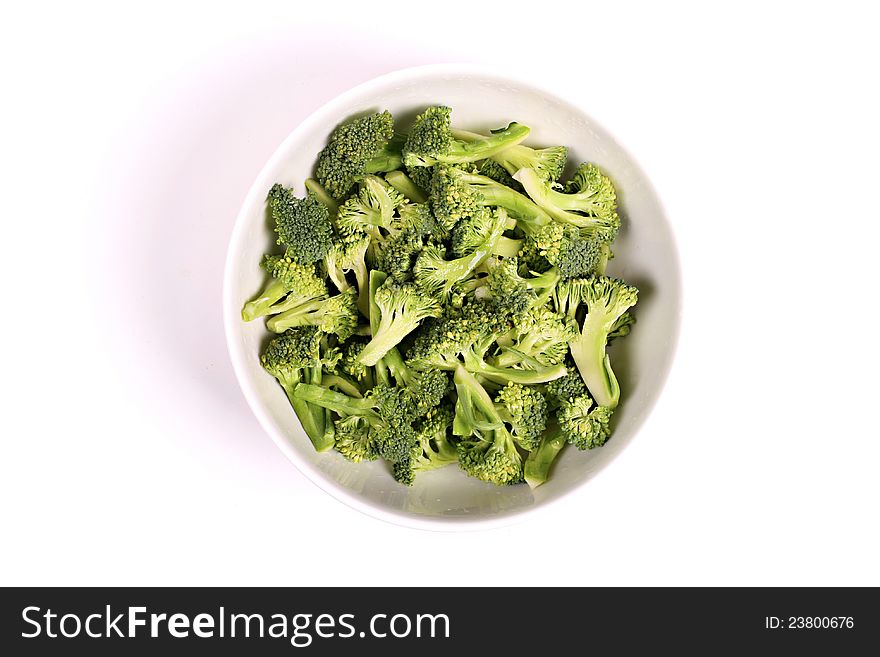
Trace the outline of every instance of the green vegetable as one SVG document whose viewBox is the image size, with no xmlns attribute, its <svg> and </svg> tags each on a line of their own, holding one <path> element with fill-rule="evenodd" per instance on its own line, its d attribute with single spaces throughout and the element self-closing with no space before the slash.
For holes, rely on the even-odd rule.
<svg viewBox="0 0 880 657">
<path fill-rule="evenodd" d="M 417 485 L 424 472 L 455 464 L 468 475 L 494 485 L 543 485 L 566 444 L 578 449 L 598 449 L 612 437 L 614 408 L 620 403 L 620 388 L 606 348 L 632 331 L 637 289 L 605 274 L 620 225 L 616 191 L 608 175 L 592 163 L 581 163 L 570 180 L 562 180 L 569 150 L 563 145 L 535 148 L 524 143 L 530 128 L 516 122 L 485 135 L 453 128 L 449 106 L 426 107 L 406 133 L 397 132 L 390 112 L 366 115 L 338 125 L 317 157 L 315 176 L 304 181 L 307 194 L 301 198 L 279 183 L 268 192 L 268 211 L 282 252 L 264 255 L 261 264 L 269 280 L 242 308 L 243 321 L 263 318 L 273 336 L 259 357 L 263 366 L 281 385 L 308 438 L 319 452 L 334 449 L 352 463 L 384 462 L 391 477 L 402 485 Z"/>
</svg>

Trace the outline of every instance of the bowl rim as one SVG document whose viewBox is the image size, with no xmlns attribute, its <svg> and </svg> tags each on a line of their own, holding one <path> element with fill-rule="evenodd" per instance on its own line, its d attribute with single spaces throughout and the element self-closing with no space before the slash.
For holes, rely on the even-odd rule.
<svg viewBox="0 0 880 657">
<path fill-rule="evenodd" d="M 680 251 L 665 208 L 652 182 L 639 163 L 617 138 L 576 104 L 555 91 L 496 68 L 479 64 L 446 63 L 415 66 L 391 71 L 358 84 L 318 107 L 297 125 L 278 146 L 257 174 L 241 204 L 229 238 L 224 269 L 223 295 L 223 318 L 227 349 L 238 384 L 251 410 L 266 433 L 301 473 L 319 488 L 344 504 L 366 515 L 395 525 L 424 530 L 443 531 L 472 531 L 511 525 L 572 496 L 598 475 L 627 448 L 630 441 L 617 452 L 608 463 L 591 477 L 585 478 L 553 498 L 542 503 L 490 517 L 474 516 L 462 517 L 422 516 L 389 509 L 368 501 L 337 484 L 299 454 L 283 435 L 276 430 L 256 391 L 248 381 L 244 363 L 248 356 L 240 349 L 236 334 L 240 327 L 238 307 L 241 301 L 232 297 L 234 263 L 244 231 L 248 211 L 263 193 L 261 182 L 283 159 L 289 149 L 289 145 L 308 133 L 328 115 L 334 116 L 349 106 L 352 100 L 375 89 L 414 79 L 447 75 L 481 76 L 531 90 L 548 97 L 573 112 L 582 115 L 601 128 L 611 142 L 628 160 L 647 185 L 660 210 L 659 217 L 667 226 L 676 270 L 678 289 L 674 291 L 678 306 L 670 339 L 669 365 L 660 382 L 658 393 L 645 414 L 633 437 L 648 423 L 665 388 L 674 363 L 680 335 L 683 302 Z"/>
</svg>

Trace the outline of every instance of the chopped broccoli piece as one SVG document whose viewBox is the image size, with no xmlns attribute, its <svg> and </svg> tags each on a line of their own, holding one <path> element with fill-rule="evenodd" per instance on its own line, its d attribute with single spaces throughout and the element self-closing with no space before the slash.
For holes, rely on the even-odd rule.
<svg viewBox="0 0 880 657">
<path fill-rule="evenodd" d="M 437 317 L 441 310 L 438 300 L 426 294 L 413 284 L 409 283 L 399 284 L 390 279 L 376 289 L 373 301 L 379 313 L 379 322 L 371 340 L 360 355 L 360 361 L 366 365 L 373 365 L 393 347 L 400 343 L 403 338 L 417 328 L 420 322 L 429 317 Z"/>
<path fill-rule="evenodd" d="M 548 429 L 541 438 L 538 446 L 529 453 L 524 466 L 524 477 L 529 486 L 533 488 L 541 485 L 547 481 L 551 467 L 559 454 L 567 443 L 561 428 L 557 425 Z"/>
<path fill-rule="evenodd" d="M 489 395 L 477 379 L 462 366 L 458 366 L 454 375 L 457 397 L 453 433 L 462 437 L 457 447 L 460 466 L 466 473 L 479 479 L 498 485 L 508 485 L 522 481 L 523 462 L 513 438 L 498 413 Z"/>
<path fill-rule="evenodd" d="M 283 311 L 285 297 L 305 301 L 327 298 L 327 286 L 315 273 L 315 265 L 298 263 L 288 253 L 282 256 L 274 255 L 265 255 L 261 264 L 271 277 L 270 282 L 257 297 L 245 304 L 242 310 L 243 321 L 251 321 L 257 318 Z"/>
<path fill-rule="evenodd" d="M 316 170 L 316 178 L 333 199 L 342 200 L 361 176 L 370 171 L 374 173 L 383 170 L 369 163 L 374 156 L 384 164 L 388 164 L 385 148 L 394 135 L 393 117 L 386 111 L 352 120 L 336 128 L 331 135 L 327 145 L 319 154 Z"/>
<path fill-rule="evenodd" d="M 314 406 L 296 396 L 296 391 L 304 384 L 320 384 L 323 366 L 339 354 L 322 354 L 321 336 L 315 327 L 300 327 L 286 332 L 270 341 L 260 359 L 267 372 L 276 378 L 284 390 L 306 433 L 317 451 L 325 451 L 333 447 L 332 433 L 329 439 L 325 431 L 326 416 L 322 409 Z"/>
<path fill-rule="evenodd" d="M 503 421 L 511 426 L 511 432 L 518 445 L 528 451 L 536 448 L 541 435 L 545 429 L 548 417 L 548 407 L 544 395 L 536 388 L 513 383 L 509 383 L 497 392 L 495 402 L 496 410 Z"/>
<path fill-rule="evenodd" d="M 484 159 L 498 152 L 522 142 L 530 133 L 529 128 L 520 124 L 512 123 L 505 128 L 495 131 L 489 136 L 480 135 L 469 141 L 458 140 L 453 134 L 450 123 L 451 108 L 443 106 L 428 107 L 422 114 L 417 117 L 409 133 L 403 149 L 404 161 L 408 167 L 432 166 L 438 163 L 453 164 L 473 162 Z"/>
<path fill-rule="evenodd" d="M 294 261 L 304 264 L 313 263 L 323 258 L 331 247 L 333 230 L 329 214 L 328 208 L 320 202 L 314 194 L 309 194 L 303 199 L 297 198 L 292 190 L 276 183 L 269 192 L 268 201 L 271 215 L 275 225 L 275 230 L 278 235 L 277 242 L 287 246 L 287 253 Z"/>
<path fill-rule="evenodd" d="M 581 308 L 585 311 L 579 334 L 570 344 L 572 357 L 590 393 L 600 407 L 616 408 L 619 400 L 620 391 L 617 379 L 611 367 L 606 348 L 609 335 L 622 315 L 637 302 L 638 290 L 619 280 L 602 276 L 585 279 L 572 279 L 559 284 L 556 295 L 556 307 L 576 322 Z"/>
<path fill-rule="evenodd" d="M 601 172 L 595 165 L 585 163 L 580 166 L 564 192 L 554 189 L 551 182 L 541 177 L 540 173 L 534 169 L 522 168 L 512 176 L 523 185 L 529 197 L 555 220 L 584 229 L 615 234 L 621 224 L 616 211 L 616 193 L 610 179 Z"/>
<path fill-rule="evenodd" d="M 358 322 L 357 295 L 354 289 L 348 289 L 335 296 L 325 299 L 316 300 L 297 305 L 270 318 L 267 323 L 268 329 L 279 334 L 292 327 L 309 325 L 316 326 L 324 333 L 337 335 L 339 339 L 344 341 L 354 333 Z"/>
<path fill-rule="evenodd" d="M 583 395 L 563 404 L 558 413 L 558 421 L 563 434 L 568 442 L 581 450 L 592 449 L 604 445 L 610 435 L 609 424 L 613 409 L 603 406 L 592 407 L 592 401 L 588 396 Z"/>
</svg>

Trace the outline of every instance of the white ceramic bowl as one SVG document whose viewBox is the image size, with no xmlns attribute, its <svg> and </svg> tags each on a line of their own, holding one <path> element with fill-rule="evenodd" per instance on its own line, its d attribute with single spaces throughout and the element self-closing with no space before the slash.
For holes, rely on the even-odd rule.
<svg viewBox="0 0 880 657">
<path fill-rule="evenodd" d="M 231 237 L 225 274 L 224 315 L 229 352 L 244 395 L 263 427 L 299 470 L 332 496 L 365 513 L 398 524 L 431 529 L 472 529 L 505 522 L 543 507 L 584 485 L 594 474 L 609 463 L 634 437 L 661 393 L 677 342 L 681 299 L 679 264 L 670 226 L 651 185 L 633 159 L 581 109 L 533 85 L 470 66 L 444 65 L 407 69 L 385 75 L 346 92 L 316 111 L 291 133 L 260 172 L 242 206 Z M 259 263 L 263 253 L 273 248 L 274 238 L 265 216 L 265 198 L 272 184 L 278 181 L 304 193 L 303 180 L 311 175 L 316 157 L 334 127 L 357 113 L 389 109 L 401 127 L 420 110 L 433 103 L 452 106 L 455 126 L 476 131 L 489 130 L 515 120 L 533 128 L 527 144 L 541 146 L 562 144 L 570 147 L 570 162 L 593 161 L 608 172 L 618 189 L 623 225 L 608 272 L 640 288 L 640 299 L 635 311 L 638 321 L 630 336 L 612 346 L 612 361 L 622 389 L 622 402 L 616 413 L 613 437 L 603 448 L 582 452 L 570 447 L 563 451 L 547 483 L 533 491 L 526 485 L 498 487 L 468 477 L 455 466 L 421 474 L 411 488 L 394 482 L 384 463 L 351 464 L 336 452 L 315 453 L 279 385 L 261 367 L 257 356 L 267 333 L 263 321 L 241 322 L 241 305 L 259 290 L 265 282 Z"/>
</svg>

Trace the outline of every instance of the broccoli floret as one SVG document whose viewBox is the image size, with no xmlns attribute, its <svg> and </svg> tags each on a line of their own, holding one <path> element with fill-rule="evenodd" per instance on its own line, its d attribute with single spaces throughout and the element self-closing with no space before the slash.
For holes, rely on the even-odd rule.
<svg viewBox="0 0 880 657">
<path fill-rule="evenodd" d="M 290 328 L 298 326 L 317 326 L 321 332 L 328 334 L 335 334 L 343 341 L 352 335 L 357 327 L 358 320 L 357 297 L 355 290 L 351 288 L 339 294 L 326 299 L 317 300 L 297 305 L 286 311 L 275 315 L 267 321 L 267 326 L 272 332 L 281 333 Z"/>
<path fill-rule="evenodd" d="M 297 198 L 292 190 L 276 183 L 269 192 L 268 201 L 271 216 L 274 221 L 278 244 L 287 245 L 287 255 L 299 263 L 306 264 L 313 263 L 323 258 L 331 247 L 333 231 L 328 208 L 320 202 L 314 194 L 309 194 L 303 199 Z"/>
<path fill-rule="evenodd" d="M 550 216 L 529 198 L 487 177 L 455 167 L 437 165 L 434 169 L 430 191 L 430 202 L 436 218 L 445 228 L 451 228 L 462 218 L 475 215 L 481 207 L 492 206 L 503 208 L 518 219 L 517 225 L 530 232 L 551 221 Z"/>
<path fill-rule="evenodd" d="M 556 220 L 585 229 L 608 233 L 616 234 L 620 224 L 616 209 L 616 193 L 610 179 L 606 176 L 594 165 L 585 163 L 580 166 L 575 175 L 566 187 L 566 192 L 558 191 L 534 169 L 526 168 L 521 169 L 514 174 L 514 178 L 521 183 L 532 200 Z"/>
<path fill-rule="evenodd" d="M 496 262 L 490 270 L 487 281 L 488 289 L 496 303 L 508 313 L 517 314 L 524 312 L 532 308 L 541 306 L 547 302 L 560 278 L 559 271 L 552 269 L 540 275 L 524 277 L 520 275 L 518 258 L 504 258 Z"/>
<path fill-rule="evenodd" d="M 285 298 L 307 301 L 326 298 L 328 291 L 326 285 L 315 273 L 314 264 L 302 264 L 295 261 L 289 254 L 281 255 L 265 255 L 261 264 L 271 277 L 270 282 L 257 297 L 245 304 L 242 310 L 243 321 L 251 321 L 257 318 L 283 311 Z"/>
<path fill-rule="evenodd" d="M 378 255 L 377 262 L 379 269 L 387 273 L 395 282 L 403 283 L 412 278 L 413 263 L 423 246 L 423 237 L 418 229 L 406 229 L 394 237 L 385 240 Z"/>
<path fill-rule="evenodd" d="M 348 234 L 368 233 L 377 238 L 381 238 L 380 227 L 390 231 L 395 228 L 394 215 L 397 208 L 405 202 L 405 197 L 393 188 L 376 176 L 368 175 L 361 180 L 358 193 L 350 198 L 340 206 L 336 219 L 340 232 Z"/>
<path fill-rule="evenodd" d="M 394 347 L 418 326 L 421 321 L 429 317 L 437 317 L 441 310 L 439 302 L 411 283 L 398 284 L 389 278 L 376 289 L 372 302 L 378 312 L 379 321 L 371 341 L 361 353 L 360 360 L 366 365 L 375 365 L 390 348 Z"/>
<path fill-rule="evenodd" d="M 332 353 L 322 354 L 321 335 L 315 327 L 300 327 L 288 331 L 270 341 L 260 358 L 262 366 L 279 381 L 287 396 L 306 433 L 318 452 L 329 450 L 333 445 L 333 437 L 325 431 L 326 415 L 323 409 L 315 406 L 296 396 L 296 391 L 303 385 L 321 383 L 322 369 L 326 363 L 335 361 L 339 354 Z"/>
<path fill-rule="evenodd" d="M 461 219 L 452 230 L 450 244 L 453 255 L 457 257 L 467 256 L 480 249 L 484 249 L 488 246 L 491 254 L 506 257 L 515 256 L 521 245 L 520 240 L 512 240 L 501 235 L 504 231 L 515 226 L 515 221 L 509 218 L 506 211 L 502 208 L 493 209 L 487 208 L 481 208 L 471 216 Z"/>
<path fill-rule="evenodd" d="M 481 136 L 469 141 L 460 140 L 453 135 L 450 124 L 451 108 L 443 106 L 428 107 L 420 116 L 418 116 L 409 132 L 403 151 L 404 161 L 408 167 L 432 166 L 438 163 L 452 164 L 473 162 L 484 159 L 498 152 L 522 142 L 529 135 L 529 128 L 520 124 L 512 123 L 506 128 L 495 131 L 489 136 Z"/>
<path fill-rule="evenodd" d="M 620 389 L 605 349 L 609 334 L 622 315 L 637 302 L 638 290 L 619 280 L 602 276 L 583 279 L 573 279 L 561 282 L 556 291 L 555 300 L 557 309 L 576 322 L 581 309 L 585 309 L 585 315 L 580 323 L 580 333 L 570 344 L 572 357 L 589 391 L 599 406 L 615 409 L 619 401 Z"/>
<path fill-rule="evenodd" d="M 587 394 L 587 389 L 580 374 L 577 370 L 573 362 L 566 362 L 567 370 L 566 375 L 546 384 L 545 389 L 545 394 L 548 404 L 551 409 L 557 409 L 567 402 L 570 402 L 576 398 Z"/>
<path fill-rule="evenodd" d="M 462 438 L 458 445 L 459 464 L 466 473 L 479 479 L 498 485 L 508 485 L 522 481 L 522 458 L 517 449 L 513 437 L 506 427 L 484 387 L 462 365 L 455 370 L 454 381 L 458 397 L 453 424 L 453 433 Z"/>
<path fill-rule="evenodd" d="M 519 364 L 533 366 L 551 366 L 563 363 L 569 352 L 569 343 L 578 337 L 578 327 L 571 319 L 544 306 L 538 306 L 518 315 L 513 329 L 506 334 L 498 338 L 498 353 L 490 362 L 497 367 L 509 367 Z"/>
<path fill-rule="evenodd" d="M 592 408 L 592 400 L 587 396 L 581 396 L 563 404 L 558 413 L 558 421 L 563 434 L 568 442 L 581 450 L 592 449 L 604 445 L 610 435 L 610 429 L 609 424 L 613 409 L 603 406 Z"/>
<path fill-rule="evenodd" d="M 338 238 L 325 258 L 325 265 L 328 276 L 340 292 L 344 292 L 351 287 L 346 277 L 347 272 L 354 271 L 357 286 L 357 307 L 364 317 L 369 317 L 369 303 L 368 288 L 369 272 L 365 258 L 367 250 L 370 244 L 370 237 L 365 234 L 357 232 Z"/>
<path fill-rule="evenodd" d="M 395 479 L 401 483 L 411 486 L 418 473 L 428 471 L 458 462 L 458 452 L 456 446 L 449 436 L 449 430 L 452 425 L 454 414 L 452 407 L 444 406 L 433 410 L 428 414 L 417 430 L 417 441 L 411 453 L 405 458 L 393 463 L 393 474 Z"/>
<path fill-rule="evenodd" d="M 507 220 L 506 212 L 502 209 L 495 211 L 484 209 L 467 222 L 468 236 L 459 238 L 459 247 L 463 240 L 467 239 L 471 248 L 467 255 L 451 260 L 445 260 L 444 248 L 430 243 L 422 250 L 413 267 L 413 273 L 416 283 L 428 293 L 442 299 L 447 299 L 456 283 L 469 277 L 477 267 L 489 257 L 504 232 Z"/>
<path fill-rule="evenodd" d="M 348 416 L 335 421 L 335 448 L 347 459 L 353 462 L 372 461 L 377 459 L 379 455 L 375 442 L 374 436 L 368 421 L 361 416 Z"/>
<path fill-rule="evenodd" d="M 509 383 L 498 391 L 495 401 L 496 410 L 503 421 L 511 426 L 511 432 L 518 445 L 528 451 L 536 448 L 541 435 L 545 429 L 548 417 L 548 408 L 546 400 L 543 394 L 535 388 L 513 383 Z"/>
<path fill-rule="evenodd" d="M 434 167 L 416 166 L 411 167 L 405 166 L 406 173 L 418 189 L 427 197 L 431 189 L 431 184 L 434 172 Z"/>
<path fill-rule="evenodd" d="M 341 125 L 333 131 L 326 146 L 319 155 L 316 170 L 317 179 L 334 199 L 340 200 L 344 198 L 358 179 L 369 170 L 375 173 L 381 170 L 369 162 L 374 156 L 387 166 L 387 153 L 384 149 L 394 134 L 393 119 L 390 113 L 386 111 L 355 119 Z"/>
<path fill-rule="evenodd" d="M 532 360 L 518 364 L 514 367 L 499 367 L 487 362 L 487 356 L 490 348 L 495 341 L 510 330 L 512 326 L 510 319 L 499 312 L 495 306 L 488 302 L 474 301 L 457 312 L 449 312 L 439 320 L 424 327 L 416 338 L 407 354 L 407 364 L 414 369 L 437 369 L 453 371 L 461 364 L 471 373 L 478 374 L 490 381 L 503 385 L 510 381 L 523 384 L 532 384 L 548 382 L 565 375 L 566 369 L 563 364 L 544 366 Z"/>
<path fill-rule="evenodd" d="M 567 443 L 562 430 L 557 424 L 549 428 L 541 438 L 538 446 L 529 453 L 524 466 L 524 477 L 531 489 L 539 486 L 547 481 L 551 467 L 559 454 Z"/>
<path fill-rule="evenodd" d="M 531 248 L 557 270 L 562 278 L 572 278 L 603 274 L 610 254 L 610 243 L 616 234 L 614 230 L 591 231 L 552 221 L 526 237 L 525 248 Z"/>
</svg>

